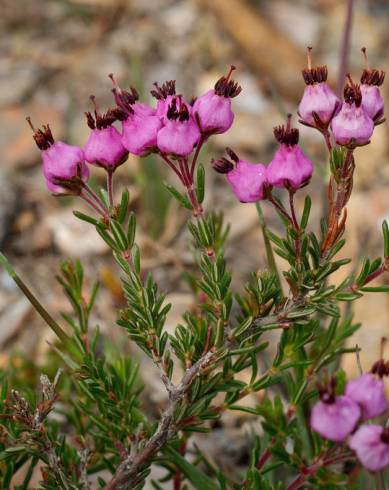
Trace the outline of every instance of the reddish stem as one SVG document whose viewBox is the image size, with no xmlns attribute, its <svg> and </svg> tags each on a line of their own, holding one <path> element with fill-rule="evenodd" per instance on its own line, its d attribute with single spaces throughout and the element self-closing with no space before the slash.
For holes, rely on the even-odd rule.
<svg viewBox="0 0 389 490">
<path fill-rule="evenodd" d="M 195 153 L 193 157 L 191 165 L 190 174 L 192 181 L 193 181 L 194 176 L 194 172 L 198 157 L 201 149 L 206 139 L 207 138 L 203 135 L 202 135 L 197 145 Z"/>
<path fill-rule="evenodd" d="M 82 183 L 82 187 L 92 198 L 95 202 L 100 208 L 104 214 L 104 215 L 108 215 L 108 210 L 102 201 L 99 197 L 86 183 Z"/>
<path fill-rule="evenodd" d="M 330 138 L 330 134 L 328 130 L 326 130 L 323 134 L 328 151 L 331 152 L 332 150 L 332 146 Z"/>
<path fill-rule="evenodd" d="M 288 220 L 293 227 L 295 226 L 291 217 L 287 212 L 283 206 L 276 200 L 275 200 L 271 194 L 270 192 L 267 197 L 267 198 L 273 205 L 276 209 L 278 211 Z"/>
<path fill-rule="evenodd" d="M 183 182 L 183 177 L 180 172 L 174 164 L 167 156 L 162 153 L 160 153 L 161 158 L 164 160 L 175 173 L 177 175 L 181 182 Z"/>
<path fill-rule="evenodd" d="M 316 473 L 321 467 L 327 466 L 349 460 L 352 455 L 350 454 L 342 454 L 340 455 L 326 458 L 322 458 L 317 461 L 310 466 L 302 468 L 300 474 L 296 478 L 285 490 L 297 490 L 301 488 L 305 483 L 308 478 Z"/>
<path fill-rule="evenodd" d="M 183 177 L 183 184 L 187 187 L 192 186 L 193 182 L 189 173 L 188 162 L 187 164 L 187 159 L 180 159 L 179 161 L 179 165 L 182 177 Z"/>
<path fill-rule="evenodd" d="M 78 196 L 86 202 L 87 202 L 89 206 L 90 206 L 101 216 L 106 219 L 108 219 L 109 218 L 106 212 L 105 211 L 103 212 L 93 200 L 81 192 Z"/>
</svg>

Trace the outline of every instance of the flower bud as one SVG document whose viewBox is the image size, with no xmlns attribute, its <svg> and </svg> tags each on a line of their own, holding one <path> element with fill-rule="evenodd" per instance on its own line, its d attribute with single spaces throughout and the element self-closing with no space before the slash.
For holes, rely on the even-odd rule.
<svg viewBox="0 0 389 490">
<path fill-rule="evenodd" d="M 267 183 L 266 168 L 262 163 L 255 164 L 239 159 L 236 154 L 229 149 L 226 150 L 233 161 L 231 161 L 226 158 L 222 158 L 218 160 L 212 160 L 212 166 L 217 172 L 225 174 L 231 186 L 234 193 L 239 200 L 244 203 L 260 201 L 265 198 Z"/>
<path fill-rule="evenodd" d="M 297 189 L 307 184 L 312 176 L 313 170 L 313 166 L 311 162 L 304 154 L 298 145 L 299 135 L 299 131 L 295 128 L 291 128 L 291 115 L 288 115 L 288 119 L 287 126 L 281 126 L 274 128 L 274 133 L 276 140 L 281 144 L 267 168 L 267 178 L 270 185 L 277 187 L 290 187 L 293 189 Z"/>
<path fill-rule="evenodd" d="M 90 163 L 100 166 L 110 171 L 114 170 L 125 161 L 128 155 L 128 150 L 122 145 L 122 136 L 112 124 L 118 119 L 121 120 L 126 118 L 126 114 L 119 109 L 111 109 L 105 114 L 101 114 L 95 104 L 95 119 L 90 112 L 85 113 L 88 125 L 91 130 L 88 140 L 84 147 L 85 160 Z M 91 98 L 94 103 L 94 97 Z"/>
<path fill-rule="evenodd" d="M 340 145 L 346 146 L 352 149 L 358 146 L 362 146 L 368 144 L 374 129 L 374 122 L 365 111 L 362 106 L 362 94 L 359 86 L 353 83 L 349 76 L 349 81 L 344 90 L 344 96 L 345 100 L 342 105 L 340 112 L 334 117 L 331 123 L 331 128 L 336 141 Z"/>
<path fill-rule="evenodd" d="M 44 125 L 42 129 L 35 129 L 31 122 L 30 118 L 26 118 L 34 133 L 33 137 L 38 147 L 42 151 L 43 171 L 48 189 L 55 195 L 67 195 L 71 194 L 78 195 L 81 191 L 83 182 L 86 182 L 89 176 L 89 171 L 85 162 L 85 157 L 82 149 L 76 146 L 69 145 L 60 141 L 54 141 L 49 125 Z"/>
<path fill-rule="evenodd" d="M 242 89 L 237 83 L 230 79 L 231 74 L 235 67 L 231 66 L 230 71 L 226 77 L 222 77 L 216 82 L 215 87 L 196 99 L 193 106 L 193 112 L 200 127 L 201 133 L 207 135 L 225 133 L 231 126 L 234 119 L 234 115 L 231 109 L 231 98 L 235 97 L 240 93 Z"/>
<path fill-rule="evenodd" d="M 341 106 L 341 103 L 339 99 L 326 82 L 328 74 L 327 66 L 323 66 L 311 68 L 311 58 L 310 54 L 312 48 L 308 48 L 308 68 L 302 71 L 303 77 L 306 84 L 303 95 L 299 105 L 298 112 L 300 118 L 300 122 L 306 125 L 314 127 L 322 131 L 327 129 L 330 122 Z"/>
<path fill-rule="evenodd" d="M 372 373 L 365 373 L 358 378 L 347 383 L 345 393 L 351 399 L 358 403 L 362 410 L 362 416 L 365 420 L 376 417 L 387 411 L 388 405 L 385 395 L 384 383 L 383 383 L 382 379 L 377 379 Z"/>
<path fill-rule="evenodd" d="M 363 425 L 350 437 L 349 447 L 355 451 L 359 460 L 366 469 L 374 472 L 382 470 L 389 465 L 389 429 L 376 425 L 370 424 L 372 425 Z"/>
<path fill-rule="evenodd" d="M 367 59 L 366 48 L 362 48 L 366 62 L 366 67 L 363 71 L 360 81 L 362 82 L 360 86 L 362 97 L 362 106 L 365 111 L 374 122 L 376 126 L 384 121 L 383 117 L 384 113 L 384 103 L 379 87 L 383 84 L 385 77 L 385 72 L 369 68 Z"/>
<path fill-rule="evenodd" d="M 192 108 L 183 100 L 181 96 L 174 96 L 170 102 L 169 106 L 165 106 L 166 112 L 163 117 L 164 123 L 163 127 L 158 131 L 157 140 L 158 149 L 163 153 L 170 154 L 183 157 L 187 156 L 192 152 L 200 137 L 200 133 L 197 125 L 192 116 Z"/>
</svg>

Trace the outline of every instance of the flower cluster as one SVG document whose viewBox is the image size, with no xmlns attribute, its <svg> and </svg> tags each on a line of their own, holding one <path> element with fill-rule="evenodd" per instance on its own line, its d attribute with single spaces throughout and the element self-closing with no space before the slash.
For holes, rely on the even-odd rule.
<svg viewBox="0 0 389 490">
<path fill-rule="evenodd" d="M 311 162 L 298 145 L 299 133 L 298 129 L 291 127 L 291 115 L 288 115 L 287 125 L 274 128 L 274 135 L 280 145 L 271 162 L 266 166 L 261 163 L 253 163 L 239 159 L 231 149 L 226 149 L 232 161 L 225 158 L 212 161 L 213 167 L 218 173 L 225 173 L 234 193 L 241 202 L 255 202 L 267 198 L 272 187 L 286 188 L 294 191 L 306 185 L 312 176 L 313 166 Z"/>
<path fill-rule="evenodd" d="M 389 375 L 389 364 L 381 359 L 372 368 L 371 372 L 363 374 L 357 378 L 348 382 L 343 395 L 336 395 L 336 382 L 333 378 L 328 386 L 319 389 L 320 401 L 313 407 L 311 415 L 311 427 L 323 437 L 335 442 L 343 442 L 351 435 L 348 443 L 349 447 L 355 451 L 362 464 L 371 471 L 378 471 L 389 465 L 389 429 L 373 424 L 363 424 L 356 428 L 360 421 L 366 422 L 383 414 L 388 410 L 389 405 L 385 395 L 383 376 Z"/>
<path fill-rule="evenodd" d="M 331 140 L 340 145 L 352 150 L 358 146 L 369 144 L 375 126 L 383 122 L 384 105 L 379 89 L 385 79 L 385 73 L 368 67 L 365 47 L 363 50 L 367 66 L 363 71 L 360 85 L 354 83 L 350 75 L 347 75 L 347 82 L 344 89 L 344 102 L 340 100 L 327 83 L 328 70 L 326 66 L 312 67 L 311 58 L 311 48 L 308 48 L 308 67 L 302 71 L 306 86 L 298 108 L 299 122 L 320 131 L 325 137 L 328 148 L 332 148 Z M 229 161 L 225 158 L 213 162 L 214 169 L 221 173 L 225 173 L 235 195 L 242 202 L 255 202 L 267 198 L 272 187 L 282 187 L 295 191 L 308 183 L 313 173 L 313 165 L 298 146 L 299 132 L 291 127 L 291 115 L 289 115 L 287 125 L 274 128 L 275 136 L 280 145 L 271 162 L 266 167 L 262 164 L 253 164 L 241 159 L 233 159 Z"/>
<path fill-rule="evenodd" d="M 177 94 L 175 80 L 167 81 L 160 86 L 156 82 L 151 94 L 156 100 L 155 108 L 139 101 L 139 94 L 132 86 L 129 91 L 121 89 L 111 73 L 109 76 L 113 84 L 112 90 L 116 106 L 103 113 L 99 110 L 93 95 L 94 112 L 85 112 L 87 123 L 91 131 L 88 139 L 83 148 L 66 144 L 60 141 L 55 141 L 48 125 L 36 130 L 28 119 L 34 133 L 34 138 L 42 153 L 43 171 L 49 190 L 56 195 L 77 194 L 102 211 L 102 206 L 87 185 L 89 173 L 88 164 L 96 165 L 105 169 L 111 176 L 118 166 L 124 163 L 130 153 L 142 157 L 152 153 L 159 154 L 173 170 L 190 193 L 193 183 L 193 175 L 197 157 L 203 143 L 212 135 L 224 133 L 231 127 L 234 117 L 231 106 L 231 100 L 241 92 L 241 87 L 230 78 L 235 67 L 231 66 L 229 73 L 218 80 L 213 88 L 189 103 L 181 94 Z M 190 166 L 187 160 L 192 152 L 196 152 Z M 114 126 L 117 121 L 121 124 L 121 132 Z M 199 204 L 192 202 L 194 209 Z"/>
<path fill-rule="evenodd" d="M 286 238 L 281 238 L 262 226 L 271 273 L 260 274 L 247 288 L 249 296 L 237 299 L 244 315 L 233 319 L 231 278 L 222 252 L 227 233 L 215 213 L 204 215 L 202 207 L 204 196 L 204 168 L 197 163 L 202 146 L 211 136 L 226 132 L 235 120 L 230 100 L 240 94 L 241 88 L 231 77 L 234 67 L 216 82 L 215 87 L 190 102 L 176 91 L 175 80 L 154 84 L 151 94 L 156 100 L 154 106 L 141 102 L 136 88 L 122 89 L 111 74 L 115 106 L 102 113 L 92 95 L 93 111 L 85 113 L 90 134 L 83 148 L 55 141 L 48 125 L 36 130 L 28 118 L 43 159 L 43 172 L 49 189 L 54 195 L 74 194 L 85 200 L 102 220 L 76 212 L 79 218 L 95 225 L 97 231 L 113 251 L 118 264 L 126 275 L 126 293 L 128 308 L 119 320 L 131 337 L 154 361 L 160 370 L 171 402 L 156 431 L 149 439 L 138 459 L 149 464 L 171 437 L 191 429 L 200 421 L 210 419 L 251 392 L 272 386 L 274 373 L 293 368 L 296 393 L 284 418 L 282 403 L 275 402 L 273 419 L 271 404 L 261 410 L 269 428 L 282 427 L 282 433 L 271 434 L 269 446 L 283 438 L 303 396 L 309 401 L 316 392 L 307 393 L 311 377 L 323 365 L 339 353 L 339 341 L 315 314 L 341 317 L 336 301 L 353 301 L 361 296 L 365 285 L 389 269 L 389 226 L 384 224 L 384 256 L 377 261 L 366 260 L 359 277 L 350 276 L 340 286 L 326 285 L 326 278 L 348 260 L 332 260 L 341 247 L 347 217 L 346 206 L 352 192 L 355 148 L 369 143 L 375 127 L 384 121 L 384 106 L 380 90 L 386 74 L 370 67 L 363 47 L 366 65 L 358 85 L 347 73 L 343 102 L 327 84 L 328 71 L 326 66 L 313 67 L 308 47 L 308 66 L 302 72 L 306 86 L 298 108 L 299 122 L 321 132 L 329 152 L 330 171 L 327 220 L 321 220 L 320 236 L 306 232 L 311 204 L 310 196 L 306 197 L 301 219 L 297 219 L 294 203 L 294 194 L 310 182 L 315 167 L 299 146 L 299 129 L 292 127 L 292 115 L 288 114 L 286 123 L 273 128 L 278 147 L 268 164 L 247 162 L 227 146 L 225 156 L 211 161 L 215 171 L 224 174 L 239 202 L 250 203 L 266 200 L 273 205 L 285 223 Z M 168 184 L 169 191 L 186 208 L 192 210 L 194 219 L 187 224 L 200 255 L 201 282 L 193 281 L 206 298 L 199 317 L 189 315 L 170 337 L 163 329 L 167 310 L 151 276 L 143 283 L 138 249 L 135 240 L 136 221 L 133 212 L 128 216 L 128 191 L 123 192 L 120 204 L 115 206 L 112 181 L 115 170 L 127 160 L 129 153 L 141 157 L 156 153 L 173 171 L 187 192 L 185 196 Z M 389 405 L 385 395 L 383 377 L 389 374 L 389 363 L 384 362 L 382 358 L 366 373 L 351 381 L 341 391 L 334 378 L 319 389 L 320 400 L 313 406 L 310 418 L 311 428 L 324 438 L 339 444 L 325 447 L 325 452 L 287 488 L 296 489 L 319 468 L 343 461 L 354 451 L 364 467 L 376 472 L 389 465 L 389 429 L 369 422 L 387 412 Z M 263 378 L 256 380 L 258 370 L 255 343 L 267 328 L 284 329 L 276 358 Z M 231 385 L 233 393 L 223 406 L 211 405 L 207 383 L 215 383 L 215 394 L 236 382 L 229 375 L 247 367 L 250 359 L 254 375 L 249 386 Z M 107 172 L 107 192 L 95 193 L 88 185 L 90 164 L 102 168 Z M 214 378 L 205 382 L 202 371 L 212 372 L 223 357 L 218 355 L 236 343 L 240 360 L 233 364 L 228 360 Z M 270 241 L 276 245 L 275 252 L 291 265 L 284 275 L 289 287 L 287 295 L 283 293 Z M 174 364 L 172 352 L 187 370 L 181 383 L 175 387 L 171 380 Z M 287 190 L 290 210 L 272 192 L 277 188 Z M 320 343 L 319 329 L 326 338 L 323 349 L 304 347 L 312 341 Z M 267 448 L 255 466 L 259 471 L 273 453 Z M 124 477 L 121 468 L 131 468 L 131 464 L 121 465 L 114 479 L 116 489 Z M 302 325 L 309 334 L 304 338 L 287 334 Z M 197 389 L 190 392 L 193 379 L 201 379 Z M 303 353 L 303 359 L 295 359 L 295 353 Z M 75 301 L 78 310 L 86 306 Z M 346 332 L 353 331 L 345 324 Z"/>
</svg>

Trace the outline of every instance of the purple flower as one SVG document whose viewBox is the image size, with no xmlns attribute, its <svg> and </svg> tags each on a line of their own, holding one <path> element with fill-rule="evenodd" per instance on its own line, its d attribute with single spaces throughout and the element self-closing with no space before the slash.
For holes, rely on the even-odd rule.
<svg viewBox="0 0 389 490">
<path fill-rule="evenodd" d="M 235 97 L 240 93 L 242 89 L 237 83 L 230 79 L 231 74 L 235 67 L 231 66 L 230 71 L 226 77 L 221 77 L 216 83 L 214 89 L 208 91 L 204 94 L 196 99 L 193 106 L 193 112 L 200 127 L 201 132 L 206 135 L 215 134 L 220 134 L 226 132 L 231 126 L 234 119 L 234 115 L 231 109 L 231 98 Z"/>
<path fill-rule="evenodd" d="M 239 159 L 233 151 L 227 148 L 227 151 L 233 162 L 226 158 L 222 158 L 218 160 L 212 160 L 213 167 L 217 172 L 225 174 L 231 186 L 234 193 L 239 200 L 244 203 L 260 201 L 265 198 L 267 183 L 267 175 L 266 168 L 262 163 L 255 164 Z"/>
<path fill-rule="evenodd" d="M 53 194 L 58 195 L 73 194 L 78 195 L 81 191 L 83 182 L 86 182 L 89 176 L 89 171 L 85 162 L 84 154 L 82 149 L 76 146 L 69 145 L 60 141 L 55 142 L 48 124 L 41 129 L 36 130 L 33 126 L 30 119 L 26 118 L 34 132 L 33 136 L 38 148 L 42 151 L 43 169 L 43 173 L 46 179 L 47 187 Z"/>
<path fill-rule="evenodd" d="M 289 115 L 286 129 L 283 125 L 278 127 L 274 128 L 274 133 L 275 137 L 280 144 L 279 148 L 276 152 L 273 159 L 267 167 L 267 178 L 270 185 L 277 187 L 290 187 L 293 189 L 297 189 L 308 183 L 312 175 L 313 170 L 313 166 L 311 162 L 304 154 L 298 144 L 299 134 L 298 129 L 292 128 L 290 124 L 291 120 L 291 115 Z"/>
<path fill-rule="evenodd" d="M 352 148 L 368 144 L 374 129 L 374 122 L 365 111 L 362 106 L 362 94 L 359 86 L 355 84 L 349 79 L 350 83 L 345 87 L 344 94 L 345 101 L 342 105 L 340 112 L 332 119 L 331 126 L 335 139 L 338 144 Z"/>
<path fill-rule="evenodd" d="M 327 398 L 322 396 L 322 400 L 315 405 L 312 410 L 310 422 L 311 428 L 325 438 L 337 442 L 343 441 L 354 429 L 360 417 L 361 411 L 357 403 L 348 397 L 343 396 L 328 396 Z"/>
<path fill-rule="evenodd" d="M 91 131 L 90 135 L 87 142 L 84 147 L 85 160 L 90 163 L 103 167 L 107 170 L 112 171 L 126 160 L 128 153 L 127 149 L 121 144 L 122 136 L 112 124 L 118 119 L 122 119 L 127 116 L 119 109 L 111 109 L 105 114 L 101 114 L 95 105 L 95 119 L 90 112 L 86 112 L 87 121 Z M 94 102 L 94 97 L 91 98 Z"/>
<path fill-rule="evenodd" d="M 349 447 L 355 451 L 358 458 L 364 467 L 371 471 L 379 471 L 385 468 L 389 465 L 389 430 L 377 425 L 362 425 L 353 435 L 350 440 Z"/>
<path fill-rule="evenodd" d="M 166 108 L 166 113 L 164 116 L 164 126 L 159 131 L 157 137 L 157 144 L 158 148 L 162 153 L 171 154 L 183 157 L 187 156 L 192 152 L 200 137 L 200 132 L 197 125 L 192 116 L 191 107 L 183 100 L 181 96 L 174 96 L 171 101 L 170 105 Z"/>
<path fill-rule="evenodd" d="M 306 84 L 303 95 L 299 105 L 298 112 L 300 118 L 300 122 L 306 125 L 314 127 L 320 130 L 325 130 L 340 107 L 341 103 L 339 99 L 326 82 L 328 74 L 327 66 L 323 66 L 311 68 L 311 48 L 308 48 L 308 68 L 302 71 L 303 77 Z"/>
<path fill-rule="evenodd" d="M 384 121 L 383 119 L 384 109 L 384 102 L 380 92 L 379 87 L 383 84 L 385 77 L 385 72 L 369 68 L 367 59 L 366 48 L 361 48 L 365 58 L 366 67 L 363 71 L 360 81 L 362 82 L 360 87 L 362 95 L 362 106 L 365 111 L 375 123 L 377 125 Z"/>
<path fill-rule="evenodd" d="M 345 395 L 360 405 L 362 412 L 362 416 L 365 420 L 376 417 L 388 410 L 388 404 L 385 395 L 384 384 L 382 379 L 377 379 L 372 373 L 365 373 L 356 379 L 348 382 L 346 386 Z"/>
<path fill-rule="evenodd" d="M 135 88 L 131 87 L 129 92 L 121 89 L 116 82 L 111 73 L 110 77 L 114 84 L 113 93 L 118 107 L 126 116 L 122 121 L 122 138 L 121 142 L 126 149 L 131 153 L 140 156 L 144 156 L 151 152 L 156 150 L 157 144 L 157 134 L 162 126 L 160 118 L 156 113 L 156 110 L 145 104 L 137 102 L 138 98 L 138 94 Z"/>
</svg>

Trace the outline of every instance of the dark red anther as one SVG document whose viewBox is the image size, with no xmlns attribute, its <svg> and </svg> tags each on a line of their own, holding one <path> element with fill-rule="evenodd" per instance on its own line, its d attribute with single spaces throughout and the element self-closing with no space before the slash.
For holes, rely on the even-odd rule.
<svg viewBox="0 0 389 490">
<path fill-rule="evenodd" d="M 232 98 L 237 96 L 242 90 L 241 86 L 236 82 L 230 79 L 233 71 L 237 68 L 235 66 L 231 65 L 230 69 L 227 75 L 220 78 L 216 83 L 214 87 L 215 93 L 220 96 L 228 98 Z"/>
<path fill-rule="evenodd" d="M 352 79 L 350 74 L 348 73 L 346 77 L 348 81 L 344 89 L 344 98 L 345 102 L 349 104 L 353 104 L 354 103 L 356 107 L 360 107 L 360 106 L 362 102 L 362 96 L 361 92 L 360 87 L 359 85 L 354 83 Z"/>
<path fill-rule="evenodd" d="M 288 146 L 293 146 L 298 144 L 299 138 L 299 129 L 291 127 L 291 121 L 292 115 L 288 113 L 287 118 L 287 123 L 286 127 L 283 125 L 278 126 L 273 129 L 274 135 L 276 139 L 280 144 L 284 144 Z"/>
<path fill-rule="evenodd" d="M 33 125 L 30 117 L 26 117 L 26 119 L 33 132 L 33 137 L 37 145 L 40 150 L 46 150 L 54 143 L 54 139 L 50 128 L 48 124 L 42 126 L 42 129 L 36 129 Z"/>
<path fill-rule="evenodd" d="M 157 82 L 154 82 L 155 89 L 154 89 L 150 91 L 151 95 L 157 99 L 158 100 L 166 99 L 168 96 L 172 96 L 176 94 L 176 90 L 175 85 L 176 81 L 174 80 L 169 80 L 171 81 L 167 81 L 161 86 L 159 86 Z"/>
<path fill-rule="evenodd" d="M 214 159 L 211 160 L 211 164 L 214 170 L 222 174 L 226 174 L 233 170 L 234 166 L 233 162 L 224 157 L 220 157 L 222 158 L 216 160 Z"/>
</svg>

